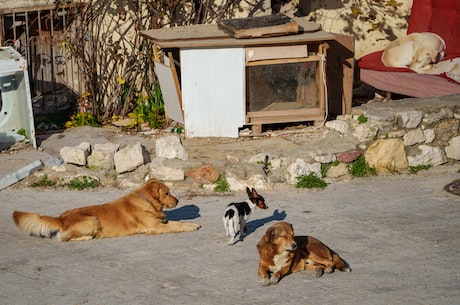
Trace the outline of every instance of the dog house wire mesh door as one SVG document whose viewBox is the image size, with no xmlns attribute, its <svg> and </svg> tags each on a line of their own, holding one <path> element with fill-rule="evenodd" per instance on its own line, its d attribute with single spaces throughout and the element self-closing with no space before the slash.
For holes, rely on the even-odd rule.
<svg viewBox="0 0 460 305">
<path fill-rule="evenodd" d="M 270 51 L 260 60 L 246 59 L 246 99 L 247 123 L 253 125 L 253 129 L 261 131 L 261 124 L 265 124 L 300 121 L 323 121 L 325 113 L 324 88 L 322 80 L 324 75 L 323 59 L 325 59 L 325 53 L 323 48 L 320 44 L 318 52 L 308 52 L 305 45 L 302 51 L 299 46 L 287 47 L 283 47 L 283 52 L 275 52 L 270 55 Z"/>
</svg>

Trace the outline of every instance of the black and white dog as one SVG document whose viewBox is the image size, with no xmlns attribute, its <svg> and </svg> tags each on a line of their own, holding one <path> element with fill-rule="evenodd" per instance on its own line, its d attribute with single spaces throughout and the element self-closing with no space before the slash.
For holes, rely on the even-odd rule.
<svg viewBox="0 0 460 305">
<path fill-rule="evenodd" d="M 258 207 L 262 209 L 267 209 L 268 207 L 265 203 L 264 198 L 260 195 L 257 192 L 253 187 L 251 191 L 248 187 L 246 190 L 249 198 L 246 201 L 237 203 L 230 203 L 227 207 L 224 214 L 223 219 L 225 229 L 226 233 L 226 236 L 230 236 L 230 240 L 228 242 L 229 245 L 232 245 L 236 242 L 235 239 L 238 234 L 240 235 L 240 241 L 247 231 L 247 227 L 246 222 L 253 211 Z"/>
</svg>

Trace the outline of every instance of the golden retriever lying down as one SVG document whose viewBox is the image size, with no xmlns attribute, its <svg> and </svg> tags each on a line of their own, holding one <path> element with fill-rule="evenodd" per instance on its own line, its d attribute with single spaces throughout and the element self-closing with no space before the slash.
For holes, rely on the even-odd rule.
<svg viewBox="0 0 460 305">
<path fill-rule="evenodd" d="M 349 272 L 351 271 L 347 263 L 337 254 L 316 238 L 309 236 L 294 236 L 293 226 L 289 223 L 285 222 L 278 222 L 270 227 L 257 245 L 257 248 L 260 256 L 258 274 L 262 279 L 261 284 L 265 286 L 272 284 L 277 284 L 282 277 L 288 274 L 304 270 L 312 270 L 316 272 L 315 276 L 320 277 L 324 272 L 331 273 L 336 269 Z"/>
<path fill-rule="evenodd" d="M 65 212 L 58 217 L 44 216 L 34 213 L 13 211 L 13 220 L 18 227 L 31 235 L 50 238 L 57 237 L 60 241 L 83 240 L 123 236 L 138 234 L 150 234 L 173 233 L 199 230 L 200 226 L 196 224 L 177 221 L 167 221 L 163 208 L 172 208 L 176 207 L 178 200 L 170 194 L 168 187 L 163 183 L 157 180 L 151 179 L 138 189 L 112 202 L 73 209 Z"/>
<path fill-rule="evenodd" d="M 412 33 L 406 36 L 397 39 L 391 42 L 385 49 L 381 58 L 384 65 L 388 67 L 409 68 L 419 73 L 425 73 L 433 68 L 432 64 L 436 63 L 443 59 L 445 55 L 446 44 L 442 38 L 436 34 L 428 32 L 424 32 L 422 33 Z"/>
</svg>

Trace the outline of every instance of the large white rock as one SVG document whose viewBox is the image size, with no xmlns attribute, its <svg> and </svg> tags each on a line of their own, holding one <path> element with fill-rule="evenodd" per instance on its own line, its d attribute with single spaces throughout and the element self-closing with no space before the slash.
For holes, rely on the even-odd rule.
<svg viewBox="0 0 460 305">
<path fill-rule="evenodd" d="M 354 127 L 352 134 L 355 137 L 361 142 L 365 142 L 370 140 L 374 138 L 377 134 L 378 130 L 378 128 L 372 125 L 368 124 L 356 124 L 352 127 Z"/>
<path fill-rule="evenodd" d="M 183 169 L 181 168 L 177 168 L 164 165 L 163 164 L 151 163 L 150 166 L 150 177 L 160 179 L 158 180 L 167 181 L 181 181 L 185 180 L 185 173 Z"/>
<path fill-rule="evenodd" d="M 350 125 L 345 121 L 341 120 L 334 120 L 332 121 L 327 121 L 325 124 L 326 127 L 329 128 L 333 129 L 343 134 L 344 134 L 348 133 Z"/>
<path fill-rule="evenodd" d="M 87 142 L 83 142 L 78 145 L 73 147 L 67 146 L 62 147 L 60 150 L 60 155 L 66 164 L 67 163 L 84 166 L 87 164 L 87 158 L 90 153 L 91 149 L 91 144 Z"/>
<path fill-rule="evenodd" d="M 458 136 L 453 138 L 449 141 L 449 145 L 445 148 L 446 156 L 446 157 L 457 160 L 460 160 L 460 136 Z"/>
<path fill-rule="evenodd" d="M 127 146 L 114 154 L 114 160 L 116 172 L 119 174 L 131 171 L 144 164 L 145 162 L 143 151 L 143 147 L 139 141 L 137 143 Z"/>
<path fill-rule="evenodd" d="M 433 147 L 425 145 L 421 145 L 417 148 L 420 150 L 420 153 L 414 156 L 408 156 L 408 161 L 410 166 L 427 165 L 436 166 L 447 162 L 447 159 L 442 150 L 438 147 Z"/>
<path fill-rule="evenodd" d="M 88 166 L 98 168 L 96 169 L 111 170 L 114 166 L 114 155 L 118 150 L 120 145 L 116 143 L 107 143 L 103 144 L 95 144 L 93 150 L 91 154 L 87 159 Z"/>
<path fill-rule="evenodd" d="M 423 111 L 413 110 L 408 110 L 406 111 L 402 111 L 397 113 L 397 114 L 400 119 L 402 124 L 402 128 L 417 128 L 421 122 L 424 116 L 424 112 Z"/>
<path fill-rule="evenodd" d="M 305 175 L 309 175 L 310 173 L 314 173 L 317 177 L 321 178 L 322 177 L 321 170 L 321 163 L 318 162 L 313 164 L 307 163 L 302 159 L 297 159 L 295 162 L 290 165 L 287 169 L 286 177 L 287 183 L 291 184 L 295 184 L 297 181 L 297 177 Z"/>
<path fill-rule="evenodd" d="M 417 129 L 410 130 L 405 134 L 403 138 L 405 147 L 406 146 L 409 146 L 420 143 L 424 143 L 426 140 L 424 132 L 419 128 L 415 128 Z"/>
<path fill-rule="evenodd" d="M 176 159 L 186 160 L 188 159 L 188 155 L 183 146 L 178 136 L 165 136 L 157 139 L 155 146 L 156 156 L 163 158 L 173 159 L 178 158 Z"/>
<path fill-rule="evenodd" d="M 268 180 L 266 176 L 261 174 L 257 174 L 251 175 L 245 179 L 239 177 L 231 172 L 227 170 L 226 173 L 226 180 L 229 185 L 229 188 L 234 191 L 239 191 L 244 190 L 248 187 L 254 188 L 258 190 L 261 189 L 273 189 L 273 183 Z"/>
</svg>

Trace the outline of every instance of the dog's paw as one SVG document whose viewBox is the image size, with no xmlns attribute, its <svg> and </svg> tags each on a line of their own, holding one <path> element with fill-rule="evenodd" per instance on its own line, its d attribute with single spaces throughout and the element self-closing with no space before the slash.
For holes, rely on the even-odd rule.
<svg viewBox="0 0 460 305">
<path fill-rule="evenodd" d="M 271 285 L 274 285 L 278 283 L 280 278 L 275 276 L 272 276 L 269 281 Z"/>
<path fill-rule="evenodd" d="M 267 278 L 263 278 L 260 282 L 261 285 L 264 286 L 269 286 L 270 284 L 270 280 Z"/>
<path fill-rule="evenodd" d="M 323 272 L 328 274 L 334 272 L 334 269 L 331 267 L 327 267 L 323 270 L 325 271 Z"/>
<path fill-rule="evenodd" d="M 322 276 L 324 272 L 323 269 L 317 269 L 315 272 L 315 277 L 321 277 Z"/>
</svg>

